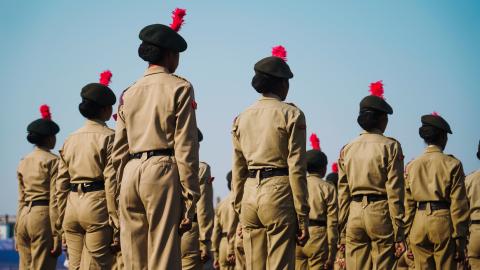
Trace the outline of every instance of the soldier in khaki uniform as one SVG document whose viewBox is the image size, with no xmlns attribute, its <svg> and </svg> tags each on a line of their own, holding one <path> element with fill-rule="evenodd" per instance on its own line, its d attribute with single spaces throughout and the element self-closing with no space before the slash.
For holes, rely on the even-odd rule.
<svg viewBox="0 0 480 270">
<path fill-rule="evenodd" d="M 313 149 L 306 152 L 307 162 L 307 178 L 310 210 L 309 219 L 309 230 L 310 238 L 304 247 L 297 246 L 296 251 L 296 269 L 300 270 L 315 269 L 332 269 L 335 260 L 338 241 L 338 209 L 336 189 L 332 184 L 322 179 L 326 173 L 326 168 L 328 163 L 327 156 L 321 151 L 319 141 L 315 134 L 312 134 L 311 138 Z"/>
<path fill-rule="evenodd" d="M 30 123 L 27 128 L 28 133 L 27 140 L 35 145 L 35 149 L 21 160 L 17 170 L 19 185 L 19 203 L 17 213 L 17 222 L 15 226 L 15 244 L 20 256 L 19 268 L 23 270 L 52 270 L 56 268 L 57 257 L 61 254 L 61 236 L 53 229 L 57 215 L 57 203 L 55 197 L 55 182 L 57 178 L 58 157 L 49 151 L 54 148 L 56 141 L 55 135 L 59 132 L 59 127 L 51 118 L 48 106 L 41 105 L 42 118 Z"/>
<path fill-rule="evenodd" d="M 215 223 L 212 238 L 212 251 L 214 255 L 214 269 L 231 270 L 235 269 L 235 265 L 228 257 L 229 255 L 234 254 L 234 249 L 236 233 L 236 229 L 238 222 L 232 203 L 234 193 L 230 192 L 227 197 L 220 202 L 217 207 L 215 217 Z M 231 190 L 231 171 L 227 175 L 227 182 L 229 190 Z"/>
<path fill-rule="evenodd" d="M 125 268 L 137 270 L 146 269 L 181 269 L 181 256 L 180 235 L 190 229 L 195 215 L 195 206 L 199 193 L 198 165 L 199 161 L 198 151 L 199 149 L 195 110 L 196 106 L 193 87 L 188 81 L 173 74 L 178 65 L 180 52 L 186 51 L 187 43 L 177 32 L 183 20 L 176 15 L 171 28 L 161 24 L 149 25 L 142 29 L 139 36 L 142 41 L 138 51 L 141 58 L 149 63 L 149 67 L 141 78 L 123 93 L 121 103 L 119 107 L 113 151 L 113 163 L 117 173 L 117 179 L 121 180 L 120 198 L 121 242 Z M 184 15 L 186 11 L 177 9 L 174 13 L 178 15 Z"/>
<path fill-rule="evenodd" d="M 195 269 L 202 269 L 204 264 L 210 259 L 211 239 L 213 229 L 215 213 L 213 207 L 213 192 L 211 170 L 209 165 L 204 162 L 199 162 L 199 169 L 200 191 L 200 196 L 196 205 L 196 215 L 193 221 L 191 230 L 183 234 L 181 240 L 182 262 L 182 270 Z M 198 140 L 199 142 L 203 141 L 203 135 L 199 129 L 198 131 Z"/>
<path fill-rule="evenodd" d="M 371 95 L 364 98 L 360 103 L 360 111 L 357 121 L 364 130 L 361 135 L 345 146 L 341 151 L 338 163 L 339 169 L 338 195 L 339 199 L 339 225 L 342 245 L 346 244 L 346 269 L 393 269 L 396 260 L 395 255 L 400 256 L 405 250 L 403 226 L 404 210 L 404 170 L 402 149 L 399 142 L 383 135 L 388 123 L 388 115 L 393 113 L 392 107 L 383 99 L 383 86 L 381 82 L 371 83 Z"/>
<path fill-rule="evenodd" d="M 406 213 L 406 231 L 408 235 L 410 246 L 414 256 L 415 269 L 455 269 L 458 261 L 463 261 L 468 224 L 468 202 L 464 182 L 465 178 L 461 162 L 452 156 L 443 153 L 448 140 L 447 133 L 452 133 L 449 124 L 438 114 L 424 115 L 421 119 L 422 125 L 419 130 L 420 135 L 428 145 L 424 153 L 409 163 L 406 170 L 406 198 L 407 202 Z"/>
<path fill-rule="evenodd" d="M 465 183 L 467 194 L 468 199 L 470 204 L 470 226 L 469 230 L 468 259 L 471 269 L 480 269 L 480 170 L 477 170 L 466 177 Z M 478 159 L 480 159 L 480 142 L 479 142 L 477 154 Z"/>
<path fill-rule="evenodd" d="M 59 232 L 63 230 L 65 236 L 69 257 L 69 269 L 111 269 L 114 257 L 114 250 L 119 248 L 119 229 L 117 211 L 117 183 L 111 157 L 114 138 L 114 131 L 108 128 L 105 122 L 111 118 L 112 108 L 116 101 L 115 93 L 108 87 L 111 75 L 110 71 L 105 71 L 101 76 L 100 83 L 91 83 L 82 88 L 81 95 L 82 101 L 79 105 L 79 111 L 87 119 L 83 127 L 69 135 L 60 151 L 60 159 L 57 186 L 58 209 L 60 214 L 56 225 Z"/>
<path fill-rule="evenodd" d="M 235 211 L 239 214 L 242 229 L 247 269 L 261 269 L 266 266 L 266 269 L 295 269 L 295 239 L 303 246 L 308 239 L 308 216 L 309 212 L 305 154 L 306 142 L 306 124 L 303 112 L 292 104 L 283 103 L 288 93 L 289 85 L 288 80 L 294 76 L 285 60 L 286 53 L 283 47 L 274 47 L 273 56 L 265 58 L 255 64 L 255 75 L 251 84 L 262 96 L 258 101 L 248 108 L 235 119 L 232 131 L 234 153 L 233 157 L 232 182 Z"/>
</svg>

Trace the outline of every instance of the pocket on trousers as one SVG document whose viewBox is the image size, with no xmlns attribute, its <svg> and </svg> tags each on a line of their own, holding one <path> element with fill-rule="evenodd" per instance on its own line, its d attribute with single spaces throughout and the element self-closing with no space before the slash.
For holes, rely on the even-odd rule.
<svg viewBox="0 0 480 270">
<path fill-rule="evenodd" d="M 447 239 L 448 239 L 452 236 L 453 228 L 450 216 L 449 210 L 438 210 L 428 217 L 428 222 L 427 227 L 429 231 L 429 238 L 434 244 L 438 244 L 442 243 Z"/>
<path fill-rule="evenodd" d="M 291 188 L 287 177 L 275 177 L 270 179 L 269 178 L 270 183 L 265 183 L 262 187 L 261 197 L 259 201 L 259 216 L 263 224 L 280 223 L 295 223 L 296 219 L 295 210 L 293 202 L 293 198 Z"/>
<path fill-rule="evenodd" d="M 374 202 L 367 206 L 367 214 L 365 218 L 369 220 L 364 222 L 368 225 L 366 230 L 370 232 L 369 235 L 373 239 L 371 240 L 384 239 L 393 235 L 393 227 L 391 218 L 389 213 L 387 201 L 381 201 L 377 202 Z"/>
</svg>

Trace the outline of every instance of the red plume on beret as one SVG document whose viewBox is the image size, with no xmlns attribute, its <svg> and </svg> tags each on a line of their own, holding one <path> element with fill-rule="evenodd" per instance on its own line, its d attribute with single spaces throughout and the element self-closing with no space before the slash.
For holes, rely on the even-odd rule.
<svg viewBox="0 0 480 270">
<path fill-rule="evenodd" d="M 49 106 L 45 104 L 44 104 L 40 106 L 40 111 L 42 119 L 51 120 L 51 114 Z"/>
<path fill-rule="evenodd" d="M 111 81 L 112 74 L 110 70 L 106 70 L 100 74 L 100 78 L 99 83 L 106 86 L 110 86 L 109 85 Z"/>
<path fill-rule="evenodd" d="M 331 169 L 333 173 L 338 173 L 338 166 L 337 162 L 335 162 L 332 164 L 332 168 Z"/>
<path fill-rule="evenodd" d="M 313 149 L 316 150 L 321 150 L 320 145 L 320 141 L 316 134 L 314 133 L 312 133 L 310 137 L 310 141 Z"/>
<path fill-rule="evenodd" d="M 436 116 L 441 116 L 437 113 L 439 112 L 434 111 L 434 113 L 433 111 L 431 115 Z"/>
<path fill-rule="evenodd" d="M 370 84 L 370 91 L 371 95 L 379 97 L 383 99 L 384 99 L 384 92 L 382 80 L 375 82 Z"/>
<path fill-rule="evenodd" d="M 184 20 L 183 18 L 186 14 L 186 9 L 183 9 L 177 8 L 171 13 L 173 14 L 172 17 L 173 20 L 170 26 L 174 31 L 178 32 L 181 28 L 184 22 Z"/>
<path fill-rule="evenodd" d="M 272 56 L 278 57 L 284 60 L 285 61 L 287 61 L 287 52 L 285 48 L 283 46 L 279 45 L 272 48 Z"/>
</svg>

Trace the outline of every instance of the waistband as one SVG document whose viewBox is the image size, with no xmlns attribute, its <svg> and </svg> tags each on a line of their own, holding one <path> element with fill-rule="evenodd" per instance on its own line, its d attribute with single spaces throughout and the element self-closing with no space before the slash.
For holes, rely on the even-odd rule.
<svg viewBox="0 0 480 270">
<path fill-rule="evenodd" d="M 365 195 L 366 198 L 367 196 L 367 201 L 369 202 L 373 202 L 386 200 L 388 199 L 386 195 L 368 194 L 362 194 L 358 195 L 354 195 L 352 196 L 352 200 L 356 202 L 362 202 Z"/>
<path fill-rule="evenodd" d="M 105 185 L 104 181 L 93 181 L 95 182 L 86 183 L 70 184 L 70 190 L 73 192 L 78 192 L 79 188 L 85 193 L 90 192 L 104 190 L 105 186 Z"/>
<path fill-rule="evenodd" d="M 420 210 L 424 210 L 426 209 L 428 204 L 430 204 L 430 208 L 432 211 L 444 209 L 448 209 L 450 208 L 450 204 L 448 202 L 442 201 L 421 201 L 423 202 L 418 202 L 418 206 L 417 209 Z"/>
<path fill-rule="evenodd" d="M 473 220 L 472 219 L 471 224 L 480 224 L 480 220 Z"/>
<path fill-rule="evenodd" d="M 309 220 L 309 226 L 312 226 L 323 227 L 327 226 L 326 221 L 324 220 Z"/>
<path fill-rule="evenodd" d="M 223 238 L 227 237 L 227 233 L 226 232 L 222 232 L 221 235 L 222 239 Z"/>
<path fill-rule="evenodd" d="M 32 207 L 37 206 L 49 206 L 49 200 L 45 200 L 47 199 L 43 200 L 35 200 L 27 203 Z"/>
<path fill-rule="evenodd" d="M 154 150 L 136 153 L 130 155 L 130 158 L 133 159 L 140 159 L 145 152 L 147 156 L 147 159 L 153 156 L 174 156 L 174 149 L 160 149 L 158 150 Z"/>
<path fill-rule="evenodd" d="M 276 176 L 288 176 L 289 174 L 288 168 L 264 168 L 260 169 L 255 169 L 249 170 L 249 178 L 256 178 L 258 172 L 260 175 L 260 179 L 264 179 L 269 178 Z"/>
</svg>

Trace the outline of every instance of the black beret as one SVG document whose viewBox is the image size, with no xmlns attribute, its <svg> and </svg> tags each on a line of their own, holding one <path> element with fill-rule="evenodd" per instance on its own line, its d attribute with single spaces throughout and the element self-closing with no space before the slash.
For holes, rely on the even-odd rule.
<svg viewBox="0 0 480 270">
<path fill-rule="evenodd" d="M 114 93 L 109 87 L 99 83 L 90 83 L 83 87 L 81 91 L 81 96 L 82 98 L 87 99 L 96 103 L 101 106 L 110 106 L 116 103 L 116 97 Z"/>
<path fill-rule="evenodd" d="M 157 46 L 163 48 L 171 50 L 175 52 L 184 52 L 187 48 L 187 43 L 182 36 L 168 26 L 161 24 L 153 24 L 145 27 L 140 31 L 139 36 L 140 40 Z"/>
<path fill-rule="evenodd" d="M 278 78 L 289 79 L 293 78 L 293 74 L 290 69 L 287 63 L 282 59 L 279 57 L 271 56 L 262 59 L 255 64 L 254 69 L 257 73 L 258 72 L 270 75 Z"/>
<path fill-rule="evenodd" d="M 440 129 L 451 134 L 453 134 L 449 125 L 441 116 L 429 114 L 430 115 L 424 115 L 421 117 L 421 121 L 423 125 L 429 125 Z"/>
<path fill-rule="evenodd" d="M 480 140 L 479 142 L 477 154 L 477 158 L 480 159 Z"/>
<path fill-rule="evenodd" d="M 229 182 L 233 181 L 232 180 L 232 171 L 229 171 L 226 176 L 226 180 Z"/>
<path fill-rule="evenodd" d="M 203 140 L 203 135 L 201 131 L 199 131 L 201 130 L 197 128 L 198 134 L 198 142 L 204 141 Z"/>
<path fill-rule="evenodd" d="M 328 162 L 327 157 L 322 151 L 318 150 L 310 150 L 306 152 L 307 168 L 307 169 L 311 170 L 312 169 L 322 169 L 327 166 Z"/>
<path fill-rule="evenodd" d="M 54 135 L 58 133 L 60 129 L 59 127 L 54 121 L 47 119 L 40 118 L 40 119 L 35 120 L 28 125 L 27 128 L 27 132 L 32 133 L 39 134 L 37 135 L 47 136 Z"/>
<path fill-rule="evenodd" d="M 372 109 L 389 114 L 393 114 L 393 110 L 391 106 L 382 98 L 377 96 L 371 95 L 369 95 L 362 99 L 360 103 L 360 110 L 365 109 Z"/>
<path fill-rule="evenodd" d="M 330 172 L 332 173 L 330 173 L 326 176 L 326 180 L 332 183 L 336 186 L 338 182 L 338 173 Z"/>
</svg>

